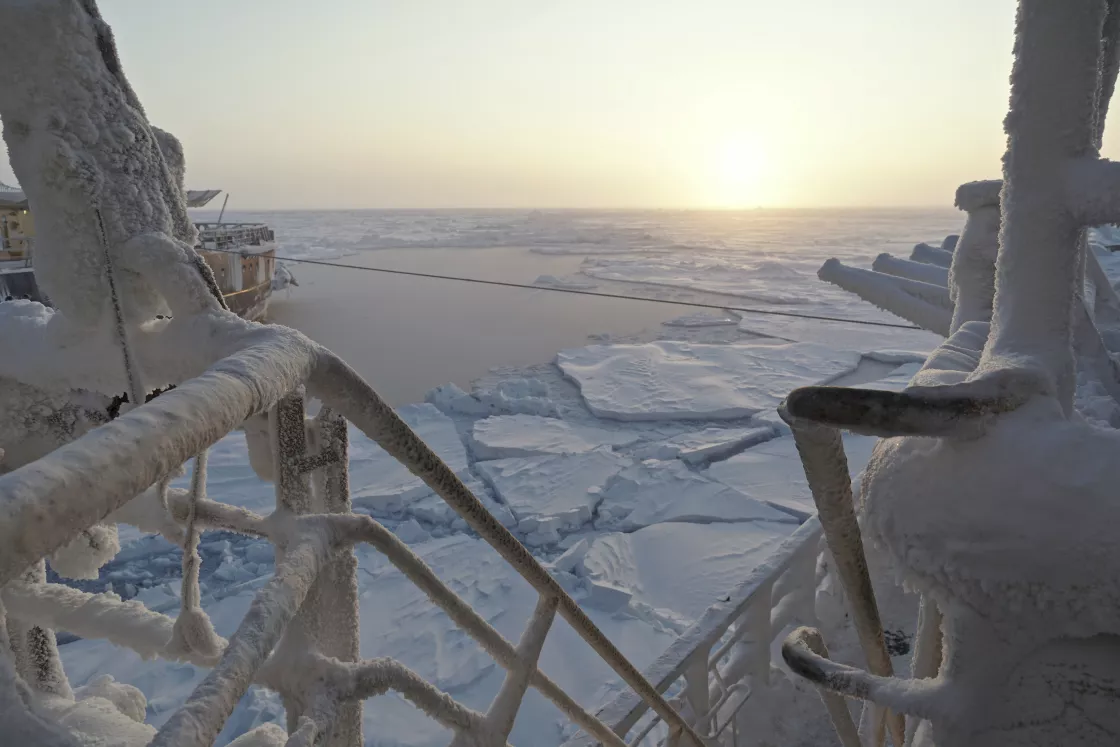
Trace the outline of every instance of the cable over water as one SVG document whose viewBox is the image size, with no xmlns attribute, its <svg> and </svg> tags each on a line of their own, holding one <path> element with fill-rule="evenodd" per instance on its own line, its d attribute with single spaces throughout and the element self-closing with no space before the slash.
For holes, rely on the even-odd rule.
<svg viewBox="0 0 1120 747">
<path fill-rule="evenodd" d="M 478 284 L 608 298 L 737 312 L 760 315 L 777 316 L 870 326 L 922 331 L 922 328 L 912 325 L 799 313 L 677 300 L 652 298 L 588 290 L 551 287 L 505 281 L 489 280 L 422 272 L 370 267 L 319 260 L 278 257 L 277 260 L 372 272 Z M 203 251 L 242 254 L 238 250 L 220 249 L 205 249 Z"/>
</svg>

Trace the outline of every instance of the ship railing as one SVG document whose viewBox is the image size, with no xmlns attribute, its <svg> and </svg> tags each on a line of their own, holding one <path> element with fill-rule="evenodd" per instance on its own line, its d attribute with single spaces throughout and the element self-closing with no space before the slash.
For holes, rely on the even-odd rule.
<svg viewBox="0 0 1120 747">
<path fill-rule="evenodd" d="M 31 267 L 34 244 L 34 237 L 0 237 L 0 252 L 4 255 L 0 260 L 10 267 L 12 263 L 22 263 L 22 267 Z"/>
<path fill-rule="evenodd" d="M 669 701 L 709 746 L 740 747 L 755 743 L 749 733 L 753 717 L 766 714 L 750 712 L 752 700 L 764 709 L 765 699 L 755 696 L 770 686 L 773 644 L 794 624 L 813 625 L 817 559 L 822 537 L 820 522 L 815 515 L 802 524 L 767 560 L 752 570 L 738 588 L 711 606 L 642 675 L 661 693 L 673 693 Z M 594 714 L 632 747 L 676 744 L 673 730 L 633 691 L 623 691 Z M 590 734 L 577 734 L 562 747 L 592 747 L 598 741 Z"/>
<path fill-rule="evenodd" d="M 267 225 L 259 223 L 218 223 L 203 222 L 195 224 L 199 233 L 198 248 L 211 251 L 226 251 L 243 246 L 257 246 L 274 242 L 274 233 Z"/>
<path fill-rule="evenodd" d="M 249 686 L 256 683 L 278 691 L 287 711 L 288 747 L 360 747 L 362 701 L 393 689 L 456 735 L 453 745 L 504 745 L 529 686 L 556 705 L 573 724 L 606 746 L 626 745 L 602 718 L 592 715 L 539 668 L 537 658 L 558 613 L 688 747 L 703 745 L 692 726 L 605 636 L 541 564 L 497 520 L 446 465 L 350 367 L 333 354 L 284 327 L 252 327 L 253 338 L 203 372 L 37 460 L 0 477 L 0 620 L 6 615 L 16 670 L 33 689 L 65 696 L 71 694 L 51 630 L 59 628 L 82 638 L 106 639 L 143 655 L 213 667 L 207 677 L 159 730 L 152 747 L 209 747 Z M 539 593 L 539 601 L 518 643 L 509 642 L 448 586 L 411 549 L 372 517 L 350 512 L 347 429 L 348 421 L 406 466 L 440 496 Z M 507 671 L 506 679 L 485 714 L 466 707 L 394 659 L 359 659 L 355 544 L 374 546 Z M 90 594 L 45 580 L 44 560 L 133 501 L 144 501 L 180 526 L 175 541 L 184 548 L 183 587 L 177 620 L 108 593 Z M 219 530 L 267 539 L 277 547 L 276 569 L 227 643 L 214 634 L 199 601 L 197 541 L 201 530 Z M 205 459 L 208 448 L 252 417 L 268 414 L 276 508 L 268 517 L 207 497 Z M 762 579 L 742 611 L 770 617 L 774 582 Z M 189 492 L 168 490 L 168 481 L 193 457 L 194 473 Z M 324 408 L 312 419 L 305 416 L 304 396 L 316 397 Z M 10 666 L 0 669 L 0 688 L 17 688 Z"/>
</svg>

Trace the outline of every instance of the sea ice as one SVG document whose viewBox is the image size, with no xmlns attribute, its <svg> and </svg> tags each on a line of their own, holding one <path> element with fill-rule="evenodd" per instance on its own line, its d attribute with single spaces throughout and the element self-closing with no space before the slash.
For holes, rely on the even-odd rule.
<svg viewBox="0 0 1120 747">
<path fill-rule="evenodd" d="M 515 415 L 490 417 L 475 422 L 471 436 L 473 453 L 480 460 L 502 459 L 549 453 L 558 454 L 584 453 L 604 445 L 613 446 L 624 446 L 632 444 L 640 439 L 640 435 L 632 432 L 616 431 L 574 424 L 560 419 L 519 414 Z"/>
<path fill-rule="evenodd" d="M 767 259 L 749 262 L 739 256 L 733 258 L 682 252 L 668 255 L 586 259 L 581 267 L 581 273 L 598 279 L 620 281 L 714 293 L 770 304 L 803 304 L 809 302 L 811 276 L 796 269 L 789 264 Z M 788 292 L 791 287 L 797 288 L 797 292 Z"/>
<path fill-rule="evenodd" d="M 552 454 L 481 462 L 475 465 L 485 481 L 492 487 L 500 501 L 506 505 L 518 521 L 518 529 L 525 532 L 572 530 L 590 521 L 600 496 L 591 490 L 601 488 L 609 477 L 624 468 L 631 461 L 604 447 L 592 451 L 578 454 Z"/>
<path fill-rule="evenodd" d="M 459 519 L 458 514 L 445 500 L 434 492 L 421 498 L 409 502 L 405 509 L 407 514 L 421 521 L 438 525 L 449 525 Z M 514 527 L 517 523 L 509 508 L 496 502 L 492 496 L 488 487 L 472 475 L 462 475 L 463 482 L 504 527 Z"/>
<path fill-rule="evenodd" d="M 355 504 L 380 512 L 398 512 L 409 502 L 429 494 L 431 490 L 402 464 L 368 439 L 351 429 L 350 460 L 350 481 L 352 498 Z M 406 405 L 397 411 L 403 420 L 459 475 L 468 471 L 468 460 L 465 448 L 458 435 L 453 421 L 431 404 Z"/>
<path fill-rule="evenodd" d="M 710 427 L 702 430 L 686 432 L 670 438 L 666 440 L 643 445 L 634 450 L 634 456 L 643 459 L 679 459 L 692 466 L 700 465 L 727 458 L 741 451 L 778 435 L 778 429 L 767 425 L 744 428 L 730 428 Z"/>
<path fill-rule="evenodd" d="M 803 468 L 792 436 L 786 436 L 769 441 L 723 461 L 711 465 L 704 474 L 758 500 L 786 510 L 800 517 L 807 517 L 817 511 L 805 477 Z M 862 473 L 877 438 L 845 433 L 843 439 L 850 473 L 855 477 Z"/>
<path fill-rule="evenodd" d="M 630 533 L 609 533 L 595 538 L 576 569 L 578 574 L 596 583 L 629 591 L 635 599 L 656 609 L 667 610 L 683 622 L 692 622 L 718 599 L 738 586 L 749 571 L 766 557 L 778 543 L 796 528 L 797 524 L 761 521 L 727 524 L 661 523 Z"/>
<path fill-rule="evenodd" d="M 740 316 L 731 312 L 715 313 L 703 311 L 684 315 L 661 323 L 665 326 L 691 328 L 718 326 L 733 326 L 739 324 Z"/>
<path fill-rule="evenodd" d="M 738 419 L 775 407 L 791 389 L 831 378 L 857 366 L 860 353 L 811 343 L 775 345 L 749 344 L 697 344 L 673 341 L 661 341 L 638 345 L 596 345 L 560 352 L 556 362 L 565 375 L 576 381 L 589 409 L 599 417 L 622 420 Z"/>
<path fill-rule="evenodd" d="M 581 280 L 573 278 L 560 278 L 556 276 L 546 274 L 538 277 L 534 282 L 535 285 L 566 290 L 587 290 L 596 288 L 598 284 L 585 280 Z"/>
<path fill-rule="evenodd" d="M 627 531 L 662 522 L 691 522 L 698 523 L 764 521 L 796 523 L 793 517 L 729 487 L 692 471 L 682 461 L 649 461 L 630 466 L 608 478 L 602 494 L 596 527 L 611 527 Z"/>
</svg>

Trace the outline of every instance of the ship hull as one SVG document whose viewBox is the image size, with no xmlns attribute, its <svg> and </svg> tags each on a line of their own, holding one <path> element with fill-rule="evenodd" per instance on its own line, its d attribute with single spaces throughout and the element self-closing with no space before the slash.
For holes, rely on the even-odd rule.
<svg viewBox="0 0 1120 747">
<path fill-rule="evenodd" d="M 270 279 L 251 288 L 223 294 L 231 311 L 250 321 L 264 321 L 272 291 Z M 0 301 L 25 299 L 39 302 L 51 307 L 49 299 L 39 289 L 32 268 L 20 268 L 13 270 L 0 270 Z"/>
</svg>

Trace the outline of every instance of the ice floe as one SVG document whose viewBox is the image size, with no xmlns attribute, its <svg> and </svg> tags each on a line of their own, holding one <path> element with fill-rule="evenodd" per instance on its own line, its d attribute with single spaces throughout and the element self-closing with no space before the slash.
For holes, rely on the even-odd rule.
<svg viewBox="0 0 1120 747">
<path fill-rule="evenodd" d="M 690 470 L 684 463 L 678 460 L 662 461 L 651 460 L 632 465 L 609 477 L 602 491 L 602 501 L 598 508 L 597 527 L 617 528 L 626 531 L 662 522 L 691 522 L 698 523 L 764 521 L 798 523 L 789 513 L 778 510 L 735 489 Z"/>
<path fill-rule="evenodd" d="M 595 538 L 575 567 L 577 574 L 606 589 L 620 589 L 632 595 L 635 600 L 657 610 L 665 610 L 682 621 L 693 621 L 708 607 L 742 581 L 745 569 L 754 567 L 772 551 L 775 545 L 795 529 L 797 525 L 763 521 L 727 524 L 661 523 L 629 533 L 610 533 Z"/>
<path fill-rule="evenodd" d="M 738 324 L 741 316 L 731 312 L 715 313 L 702 311 L 680 316 L 662 323 L 663 325 L 673 327 L 695 328 L 717 326 L 734 326 Z"/>
<path fill-rule="evenodd" d="M 806 518 L 816 510 L 792 436 L 784 436 L 756 446 L 728 459 L 711 465 L 703 474 L 751 497 Z M 854 478 L 863 471 L 877 438 L 844 433 L 844 445 L 850 472 Z"/>
<path fill-rule="evenodd" d="M 552 454 L 479 462 L 476 467 L 482 477 L 517 520 L 519 531 L 541 535 L 542 541 L 552 535 L 558 540 L 557 532 L 577 529 L 591 520 L 593 511 L 600 501 L 599 492 L 610 476 L 618 472 L 632 461 L 604 447 L 592 451 L 575 454 Z"/>
<path fill-rule="evenodd" d="M 500 459 L 545 454 L 571 454 L 589 452 L 601 446 L 627 446 L 641 439 L 640 433 L 608 430 L 591 426 L 577 425 L 561 419 L 518 414 L 507 416 L 497 416 L 475 421 L 471 436 L 473 453 L 480 460 Z"/>
<path fill-rule="evenodd" d="M 392 513 L 402 510 L 409 501 L 428 495 L 432 491 L 403 465 L 374 443 L 363 437 L 354 436 L 351 440 L 350 479 L 352 499 L 356 506 L 367 508 L 377 513 Z M 469 467 L 466 450 L 457 433 L 454 422 L 433 405 L 425 403 L 402 407 L 397 412 L 437 454 L 457 473 L 465 473 Z"/>
<path fill-rule="evenodd" d="M 700 465 L 727 458 L 741 451 L 778 435 L 778 429 L 769 425 L 761 425 L 745 428 L 730 428 L 710 427 L 700 430 L 688 431 L 665 440 L 642 445 L 633 451 L 635 456 L 642 459 L 679 459 L 690 465 Z"/>
<path fill-rule="evenodd" d="M 756 344 L 698 344 L 674 341 L 660 341 L 639 345 L 596 345 L 559 352 L 556 362 L 565 375 L 576 381 L 588 408 L 599 417 L 620 420 L 716 420 L 744 418 L 764 410 L 772 410 L 789 391 L 797 387 L 822 381 L 856 367 L 861 354 L 812 343 L 772 345 Z"/>
</svg>

